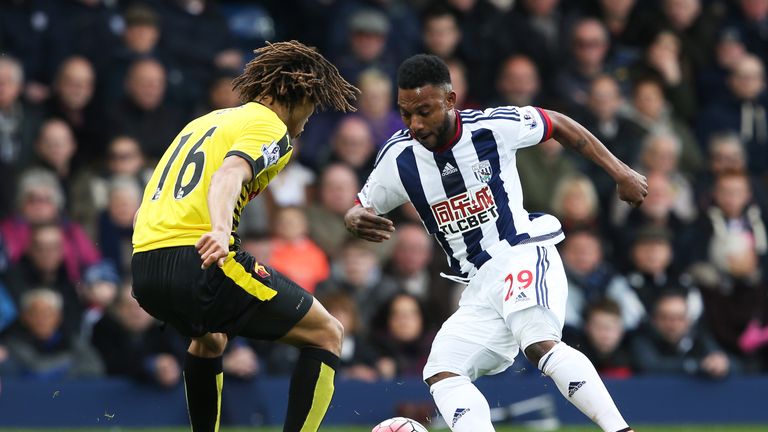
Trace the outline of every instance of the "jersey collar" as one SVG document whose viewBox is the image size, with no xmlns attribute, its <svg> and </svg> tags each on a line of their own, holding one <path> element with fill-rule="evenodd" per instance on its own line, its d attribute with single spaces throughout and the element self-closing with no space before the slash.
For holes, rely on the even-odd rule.
<svg viewBox="0 0 768 432">
<path fill-rule="evenodd" d="M 462 134 L 462 124 L 459 112 L 454 109 L 455 114 L 456 132 L 454 136 L 446 143 L 442 146 L 433 150 L 429 150 L 435 153 L 442 153 L 451 149 L 459 140 Z"/>
</svg>

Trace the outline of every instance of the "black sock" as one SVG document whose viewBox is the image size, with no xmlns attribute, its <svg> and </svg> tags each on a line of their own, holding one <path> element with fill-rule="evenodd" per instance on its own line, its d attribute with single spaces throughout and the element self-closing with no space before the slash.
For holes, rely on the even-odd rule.
<svg viewBox="0 0 768 432">
<path fill-rule="evenodd" d="M 291 378 L 287 413 L 283 432 L 317 431 L 330 403 L 334 389 L 335 371 L 339 362 L 339 357 L 328 351 L 317 348 L 302 348 L 300 355 Z"/>
<path fill-rule="evenodd" d="M 184 373 L 185 390 L 190 421 L 193 432 L 215 432 L 219 430 L 221 389 L 223 382 L 223 373 L 222 356 L 211 358 L 198 357 L 187 352 L 185 360 Z"/>
</svg>

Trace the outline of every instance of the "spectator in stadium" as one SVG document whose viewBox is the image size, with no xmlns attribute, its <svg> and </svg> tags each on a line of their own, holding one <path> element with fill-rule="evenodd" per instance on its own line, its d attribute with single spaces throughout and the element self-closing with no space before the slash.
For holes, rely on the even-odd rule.
<svg viewBox="0 0 768 432">
<path fill-rule="evenodd" d="M 694 69 L 698 69 L 708 64 L 711 56 L 710 48 L 714 44 L 716 32 L 716 20 L 711 11 L 701 0 L 663 0 L 661 6 L 663 16 L 661 25 L 670 29 L 680 40 L 681 50 L 681 55 L 684 59 L 682 63 L 687 63 Z"/>
<path fill-rule="evenodd" d="M 712 338 L 701 328 L 693 326 L 687 310 L 687 303 L 685 295 L 673 291 L 666 293 L 659 297 L 654 307 L 651 325 L 636 334 L 632 342 L 632 352 L 638 372 L 651 373 L 671 373 L 701 375 L 713 378 L 723 378 L 735 371 L 735 365 Z"/>
<path fill-rule="evenodd" d="M 206 95 L 202 103 L 198 103 L 199 107 L 195 110 L 197 115 L 202 115 L 215 110 L 235 107 L 241 105 L 238 94 L 233 89 L 233 80 L 237 77 L 238 73 L 233 70 L 219 70 L 213 78 L 207 88 Z"/>
<path fill-rule="evenodd" d="M 665 99 L 663 85 L 659 80 L 652 78 L 640 78 L 634 81 L 632 103 L 632 117 L 635 122 L 644 128 L 647 133 L 652 133 L 660 131 L 664 131 L 675 136 L 680 140 L 682 147 L 679 157 L 679 168 L 689 179 L 693 179 L 699 170 L 703 168 L 703 159 L 700 146 L 689 127 L 673 115 L 671 107 Z"/>
<path fill-rule="evenodd" d="M 51 83 L 57 66 L 65 56 L 61 42 L 60 33 L 64 30 L 56 18 L 55 3 L 47 3 L 27 1 L 14 1 L 10 2 L 0 2 L 0 39 L 5 54 L 16 58 L 22 63 L 26 79 L 23 91 L 26 100 L 35 105 L 39 104 L 49 97 Z"/>
<path fill-rule="evenodd" d="M 560 220 L 565 233 L 582 229 L 587 229 L 599 232 L 603 224 L 600 221 L 600 204 L 594 184 L 590 178 L 580 174 L 562 178 L 556 185 L 550 206 L 554 215 Z"/>
<path fill-rule="evenodd" d="M 456 108 L 460 110 L 469 109 L 476 109 L 480 107 L 474 99 L 474 95 L 469 93 L 468 82 L 468 72 L 464 63 L 458 59 L 455 59 L 446 61 L 452 81 L 453 88 L 457 95 Z"/>
<path fill-rule="evenodd" d="M 713 195 L 715 180 L 722 174 L 729 172 L 747 172 L 747 156 L 743 145 L 738 135 L 732 132 L 726 132 L 713 134 L 708 141 L 708 170 L 701 172 L 694 184 L 696 203 L 701 212 L 706 211 L 713 203 Z M 768 195 L 766 191 L 766 187 L 759 176 L 750 173 L 749 177 L 753 198 L 760 208 L 768 208 Z"/>
<path fill-rule="evenodd" d="M 313 240 L 308 237 L 308 224 L 307 217 L 303 209 L 298 207 L 286 207 L 278 210 L 273 223 L 274 230 L 271 247 L 270 264 L 274 269 L 288 277 L 310 293 L 314 293 L 317 284 L 327 279 L 330 273 L 328 259 L 324 252 Z"/>
<path fill-rule="evenodd" d="M 695 259 L 690 271 L 700 287 L 704 301 L 704 316 L 718 342 L 731 354 L 739 356 L 748 370 L 753 371 L 759 367 L 758 361 L 753 352 L 743 350 L 739 344 L 740 338 L 753 320 L 764 320 L 766 311 L 764 303 L 766 294 L 764 270 L 768 248 L 768 239 L 766 235 L 766 225 L 761 210 L 751 201 L 748 177 L 743 173 L 726 172 L 717 178 L 714 191 L 714 203 L 701 218 L 695 227 L 697 243 L 691 248 Z"/>
<path fill-rule="evenodd" d="M 463 286 L 447 279 L 437 276 L 441 271 L 449 271 L 441 265 L 435 265 L 436 261 L 443 263 L 442 257 L 435 257 L 432 240 L 421 224 L 409 222 L 397 225 L 392 255 L 384 269 L 386 274 L 392 277 L 403 291 L 416 297 L 430 310 L 433 323 L 441 323 L 451 315 L 456 309 Z"/>
<path fill-rule="evenodd" d="M 52 96 L 46 104 L 46 118 L 55 117 L 64 120 L 70 127 L 79 146 L 77 159 L 81 165 L 86 165 L 97 161 L 103 154 L 103 140 L 107 133 L 103 117 L 104 110 L 100 109 L 93 97 L 96 84 L 96 73 L 92 64 L 87 58 L 80 56 L 74 56 L 67 58 L 59 67 L 52 88 Z"/>
<path fill-rule="evenodd" d="M 534 61 L 541 75 L 543 82 L 551 83 L 560 68 L 565 53 L 563 47 L 567 46 L 568 30 L 571 26 L 573 20 L 567 17 L 561 9 L 568 4 L 559 0 L 522 0 L 507 15 L 502 26 L 498 49 L 506 56 L 519 53 Z"/>
<path fill-rule="evenodd" d="M 620 159 L 630 165 L 637 164 L 644 132 L 635 122 L 621 114 L 620 109 L 625 104 L 617 80 L 608 75 L 600 75 L 593 80 L 589 86 L 586 109 L 576 116 L 582 124 L 596 136 L 613 153 Z M 602 202 L 607 202 L 614 194 L 615 185 L 613 180 L 597 165 L 591 161 L 579 159 L 580 171 L 586 173 L 593 181 Z"/>
<path fill-rule="evenodd" d="M 184 99 L 180 102 L 193 103 L 204 96 L 204 86 L 212 80 L 216 70 L 223 69 L 241 70 L 243 65 L 243 55 L 240 51 L 225 18 L 218 8 L 218 2 L 207 0 L 170 0 L 157 3 L 157 11 L 162 21 L 162 32 L 158 48 L 173 60 L 174 68 L 180 71 L 181 92 L 177 95 Z"/>
<path fill-rule="evenodd" d="M 587 106 L 589 89 L 593 79 L 601 75 L 609 73 L 611 68 L 608 63 L 609 34 L 603 23 L 593 18 L 584 18 L 574 24 L 571 31 L 570 44 L 570 61 L 566 68 L 562 68 L 555 79 L 556 96 L 568 112 L 575 112 Z"/>
<path fill-rule="evenodd" d="M 446 61 L 456 58 L 461 58 L 461 54 L 459 48 L 462 37 L 461 31 L 459 27 L 456 15 L 445 5 L 440 3 L 436 3 L 429 7 L 422 13 L 421 22 L 423 51 L 430 54 L 436 55 Z"/>
<path fill-rule="evenodd" d="M 626 268 L 628 260 L 628 252 L 639 228 L 647 226 L 664 227 L 674 234 L 672 241 L 674 254 L 680 261 L 677 265 L 684 267 L 689 264 L 690 258 L 691 239 L 686 224 L 675 212 L 676 196 L 677 192 L 667 176 L 658 172 L 653 172 L 648 175 L 649 192 L 643 205 L 639 208 L 630 210 L 622 220 L 620 211 L 614 211 L 611 216 L 612 221 L 611 226 L 612 233 L 611 238 L 614 248 L 614 261 L 622 268 Z"/>
<path fill-rule="evenodd" d="M 529 57 L 515 54 L 509 57 L 503 61 L 496 78 L 496 91 L 497 95 L 491 99 L 491 106 L 497 106 L 508 105 L 521 107 L 530 105 L 539 106 L 544 98 L 541 94 L 540 80 L 538 70 L 535 64 Z"/>
<path fill-rule="evenodd" d="M 354 114 L 345 116 L 338 124 L 331 139 L 331 145 L 324 159 L 328 162 L 321 164 L 325 166 L 334 163 L 342 163 L 355 171 L 358 184 L 362 184 L 368 176 L 373 168 L 377 151 L 372 131 L 365 119 Z"/>
<path fill-rule="evenodd" d="M 650 77 L 659 81 L 663 85 L 665 97 L 670 103 L 674 115 L 686 123 L 694 120 L 697 110 L 695 88 L 693 83 L 694 73 L 692 67 L 683 56 L 680 39 L 671 30 L 661 30 L 655 36 L 651 42 L 645 49 L 643 56 L 632 66 L 629 72 L 629 78 L 634 81 L 646 77 Z"/>
<path fill-rule="evenodd" d="M 347 23 L 349 30 L 348 46 L 338 57 L 335 62 L 342 76 L 351 82 L 357 82 L 365 69 L 375 68 L 381 71 L 392 80 L 394 79 L 398 60 L 392 51 L 387 48 L 387 37 L 390 31 L 390 24 L 385 14 L 375 9 L 360 9 L 352 14 Z"/>
<path fill-rule="evenodd" d="M 768 168 L 768 118 L 766 114 L 764 65 L 758 57 L 750 54 L 745 56 L 734 65 L 728 78 L 729 94 L 727 98 L 714 102 L 704 110 L 699 118 L 698 127 L 699 135 L 702 142 L 707 142 L 712 133 L 729 131 L 737 133 L 744 144 L 749 157 L 748 164 L 751 173 L 757 175 L 763 175 Z"/>
<path fill-rule="evenodd" d="M 63 258 L 69 282 L 76 283 L 80 280 L 82 269 L 99 261 L 100 253 L 79 224 L 71 221 L 66 217 L 64 195 L 55 176 L 45 170 L 33 169 L 24 173 L 20 179 L 17 195 L 16 213 L 0 221 L 0 232 L 7 250 L 8 258 L 12 264 L 17 264 L 29 246 L 32 228 L 39 225 L 54 224 L 60 228 L 63 239 Z"/>
<path fill-rule="evenodd" d="M 116 267 L 109 261 L 104 260 L 99 263 L 91 266 L 85 271 L 82 283 L 77 286 L 77 292 L 81 303 L 85 309 L 81 319 L 78 335 L 81 339 L 90 344 L 94 325 L 101 320 L 118 295 L 121 280 Z"/>
<path fill-rule="evenodd" d="M 108 62 L 110 53 L 116 48 L 119 39 L 120 19 L 118 4 L 109 2 L 89 0 L 76 0 L 58 3 L 52 20 L 58 21 L 59 27 L 56 37 L 60 39 L 64 52 L 82 56 L 89 60 L 97 71 L 102 71 Z"/>
<path fill-rule="evenodd" d="M 629 284 L 642 302 L 646 312 L 650 314 L 659 297 L 665 292 L 672 289 L 686 295 L 689 318 L 692 323 L 696 323 L 701 315 L 703 307 L 701 294 L 695 285 L 691 276 L 675 266 L 676 262 L 672 246 L 672 234 L 667 228 L 650 226 L 641 228 L 637 231 L 629 253 L 629 267 L 626 276 Z"/>
<path fill-rule="evenodd" d="M 69 333 L 74 333 L 78 330 L 83 308 L 76 291 L 76 284 L 69 276 L 65 263 L 63 231 L 56 224 L 38 225 L 31 229 L 29 247 L 19 261 L 12 266 L 7 276 L 8 286 L 14 299 L 18 303 L 26 291 L 38 286 L 45 286 L 62 295 L 64 319 L 63 324 Z"/>
<path fill-rule="evenodd" d="M 633 357 L 630 351 L 629 340 L 626 334 L 622 320 L 620 307 L 614 300 L 604 299 L 588 306 L 585 312 L 583 329 L 571 329 L 570 334 L 563 335 L 566 342 L 582 351 L 591 361 L 601 376 L 612 378 L 626 378 L 632 375 Z"/>
<path fill-rule="evenodd" d="M 404 128 L 398 112 L 393 107 L 393 85 L 389 76 L 377 69 L 369 69 L 362 72 L 358 78 L 358 84 L 361 94 L 357 101 L 358 113 L 368 124 L 373 136 L 373 141 L 376 149 L 382 148 L 388 139 L 397 131 Z"/>
<path fill-rule="evenodd" d="M 399 291 L 397 283 L 388 275 L 383 272 L 379 258 L 369 245 L 362 240 L 350 238 L 342 246 L 339 252 L 332 257 L 331 274 L 329 279 L 317 286 L 318 297 L 338 292 L 345 293 L 353 297 L 358 306 L 364 332 L 368 332 L 374 315 L 380 306 L 385 303 L 387 299 Z"/>
<path fill-rule="evenodd" d="M 729 93 L 728 86 L 728 76 L 733 67 L 748 54 L 743 35 L 736 25 L 726 25 L 719 31 L 715 41 L 713 57 L 712 61 L 698 70 L 697 80 L 697 94 L 699 102 L 702 106 L 708 106 Z"/>
<path fill-rule="evenodd" d="M 234 377 L 241 380 L 250 380 L 259 374 L 261 370 L 259 361 L 259 357 L 253 348 L 249 345 L 247 341 L 241 338 L 235 338 L 229 344 L 223 355 L 223 372 L 228 376 Z"/>
<path fill-rule="evenodd" d="M 122 376 L 142 382 L 151 382 L 167 388 L 176 386 L 181 378 L 181 361 L 185 349 L 181 337 L 173 330 L 169 328 L 163 329 L 159 323 L 142 309 L 132 296 L 130 283 L 126 283 L 120 289 L 116 301 L 105 316 L 93 328 L 92 345 L 98 350 L 109 376 Z"/>
<path fill-rule="evenodd" d="M 768 46 L 768 36 L 765 32 L 765 23 L 768 18 L 768 6 L 762 0 L 739 0 L 735 15 L 734 24 L 743 35 L 745 48 L 750 52 L 760 56 L 763 62 L 768 61 L 768 54 L 765 53 Z"/>
<path fill-rule="evenodd" d="M 142 193 L 152 175 L 152 169 L 147 166 L 145 157 L 138 142 L 134 138 L 123 135 L 118 135 L 107 144 L 106 159 L 102 165 L 79 170 L 72 183 L 70 205 L 70 216 L 84 227 L 91 238 L 97 238 L 98 220 L 99 214 L 107 208 L 109 197 L 109 184 L 115 177 L 131 178 Z"/>
<path fill-rule="evenodd" d="M 110 54 L 109 65 L 100 76 L 99 83 L 99 89 L 102 94 L 100 100 L 102 104 L 113 104 L 119 102 L 124 93 L 124 84 L 126 75 L 131 64 L 142 58 L 152 58 L 159 61 L 178 79 L 169 81 L 169 92 L 172 96 L 181 91 L 185 83 L 181 82 L 182 76 L 170 55 L 159 44 L 162 33 L 161 18 L 149 4 L 135 3 L 130 5 L 122 12 L 122 19 L 125 24 L 118 45 Z"/>
<path fill-rule="evenodd" d="M 566 305 L 565 325 L 576 328 L 582 327 L 584 314 L 589 306 L 606 298 L 613 300 L 620 306 L 622 319 L 626 330 L 634 330 L 645 316 L 645 310 L 640 300 L 629 285 L 625 277 L 616 271 L 612 265 L 605 260 L 602 245 L 599 237 L 592 232 L 585 230 L 572 232 L 566 238 L 562 247 L 562 257 L 568 284 L 568 297 Z"/>
<path fill-rule="evenodd" d="M 599 1 L 583 3 L 585 13 L 590 16 L 595 16 L 605 24 L 613 44 L 613 49 L 621 58 L 629 58 L 636 57 L 640 49 L 648 44 L 653 37 L 653 33 L 658 27 L 658 16 L 644 8 L 644 3 L 636 0 L 599 0 Z"/>
<path fill-rule="evenodd" d="M 683 175 L 679 168 L 680 157 L 682 150 L 682 143 L 674 134 L 661 130 L 647 134 L 642 142 L 642 147 L 636 168 L 647 175 L 658 174 L 665 176 L 674 192 L 672 211 L 677 218 L 684 223 L 692 222 L 697 217 L 697 208 L 694 201 L 693 190 L 690 179 Z M 620 202 L 614 193 L 614 216 L 620 220 L 622 211 L 627 214 L 634 210 L 620 206 Z"/>
<path fill-rule="evenodd" d="M 368 382 L 373 382 L 382 378 L 389 379 L 393 378 L 393 363 L 385 361 L 380 363 L 380 356 L 364 336 L 363 331 L 365 326 L 362 322 L 354 299 L 347 293 L 339 292 L 324 296 L 321 300 L 330 314 L 340 321 L 345 329 L 343 347 L 340 357 L 339 373 L 343 378 Z M 382 375 L 388 371 L 389 375 Z"/>
<path fill-rule="evenodd" d="M 35 155 L 36 159 L 34 165 L 50 172 L 56 176 L 65 195 L 65 201 L 71 202 L 70 192 L 74 172 L 73 161 L 78 145 L 72 132 L 67 123 L 59 119 L 48 119 L 41 125 L 38 136 L 35 142 Z"/>
<path fill-rule="evenodd" d="M 117 105 L 113 106 L 109 114 L 109 128 L 113 135 L 122 134 L 132 136 L 138 140 L 145 155 L 151 159 L 158 159 L 181 128 L 186 118 L 184 113 L 178 108 L 172 105 L 164 103 L 167 81 L 165 68 L 159 61 L 149 58 L 144 58 L 136 61 L 129 67 L 125 82 L 126 94 Z"/>
<path fill-rule="evenodd" d="M 23 98 L 23 89 L 25 77 L 24 70 L 20 61 L 10 56 L 0 57 L 0 166 L 5 174 L 12 169 L 17 172 L 19 168 L 26 166 L 31 162 L 33 151 L 33 141 L 37 137 L 41 119 L 41 113 Z M 7 201 L 0 201 L 0 206 L 7 205 Z M 6 184 L 4 188 L 11 186 Z M 4 209 L 0 208 L 0 213 Z"/>
<path fill-rule="evenodd" d="M 427 360 L 432 342 L 435 336 L 435 331 L 429 327 L 425 308 L 418 298 L 406 293 L 400 293 L 390 297 L 379 309 L 372 322 L 371 340 L 384 359 L 389 358 L 394 362 L 395 377 L 420 377 Z M 381 375 L 388 376 L 384 371 Z"/>
<path fill-rule="evenodd" d="M 33 288 L 24 293 L 20 301 L 20 314 L 19 325 L 5 337 L 5 342 L 12 364 L 15 368 L 15 375 L 26 378 L 42 381 L 52 381 L 66 378 L 97 377 L 102 375 L 104 368 L 97 354 L 92 347 L 76 338 L 68 332 L 63 324 L 63 302 L 61 294 L 46 288 Z"/>
<path fill-rule="evenodd" d="M 535 212 L 551 212 L 551 199 L 557 185 L 562 179 L 571 177 L 578 172 L 572 159 L 568 158 L 562 146 L 555 140 L 547 140 L 539 145 L 523 149 L 516 154 L 525 208 Z M 551 174 L 546 176 L 541 176 L 542 171 Z"/>
<path fill-rule="evenodd" d="M 321 174 L 317 201 L 307 209 L 307 216 L 309 223 L 310 237 L 331 257 L 336 256 L 342 245 L 349 236 L 344 223 L 344 216 L 350 202 L 354 202 L 359 185 L 358 178 L 351 168 L 343 164 L 336 163 L 327 166 Z"/>
<path fill-rule="evenodd" d="M 113 261 L 121 275 L 126 276 L 130 274 L 130 265 L 132 250 L 133 218 L 141 203 L 142 191 L 136 183 L 135 178 L 118 176 L 110 181 L 109 187 L 107 208 L 100 214 L 98 222 L 98 243 L 104 258 Z"/>
</svg>

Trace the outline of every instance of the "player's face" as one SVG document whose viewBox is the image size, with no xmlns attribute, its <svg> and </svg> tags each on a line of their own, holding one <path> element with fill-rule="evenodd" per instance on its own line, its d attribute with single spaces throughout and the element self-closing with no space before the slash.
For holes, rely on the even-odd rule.
<svg viewBox="0 0 768 432">
<path fill-rule="evenodd" d="M 309 118 L 314 112 L 316 106 L 310 101 L 306 100 L 300 104 L 295 105 L 291 110 L 287 124 L 289 134 L 292 139 L 296 138 L 302 133 Z"/>
<path fill-rule="evenodd" d="M 441 86 L 427 85 L 414 89 L 398 89 L 398 105 L 402 119 L 414 138 L 426 148 L 431 150 L 439 148 L 448 142 L 454 132 L 455 124 L 455 114 L 453 110 L 456 102 L 456 93 Z"/>
</svg>

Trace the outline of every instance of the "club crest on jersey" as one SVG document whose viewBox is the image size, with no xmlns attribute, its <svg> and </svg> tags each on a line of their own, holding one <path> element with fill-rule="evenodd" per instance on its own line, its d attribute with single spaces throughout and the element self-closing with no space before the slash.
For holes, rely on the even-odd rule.
<svg viewBox="0 0 768 432">
<path fill-rule="evenodd" d="M 483 183 L 487 183 L 491 180 L 492 176 L 492 170 L 490 162 L 485 160 L 471 166 L 475 176 L 479 181 Z"/>
<path fill-rule="evenodd" d="M 270 276 L 270 273 L 266 270 L 265 266 L 256 263 L 254 267 L 254 271 L 256 272 L 258 276 L 262 278 L 266 278 Z"/>
<path fill-rule="evenodd" d="M 488 222 L 498 219 L 498 210 L 489 187 L 485 184 L 482 188 L 462 193 L 431 205 L 431 209 L 440 231 L 447 235 L 463 233 L 475 229 Z"/>
<path fill-rule="evenodd" d="M 280 157 L 280 147 L 278 142 L 274 141 L 268 145 L 262 145 L 262 156 L 265 168 L 266 168 L 277 163 Z"/>
</svg>

